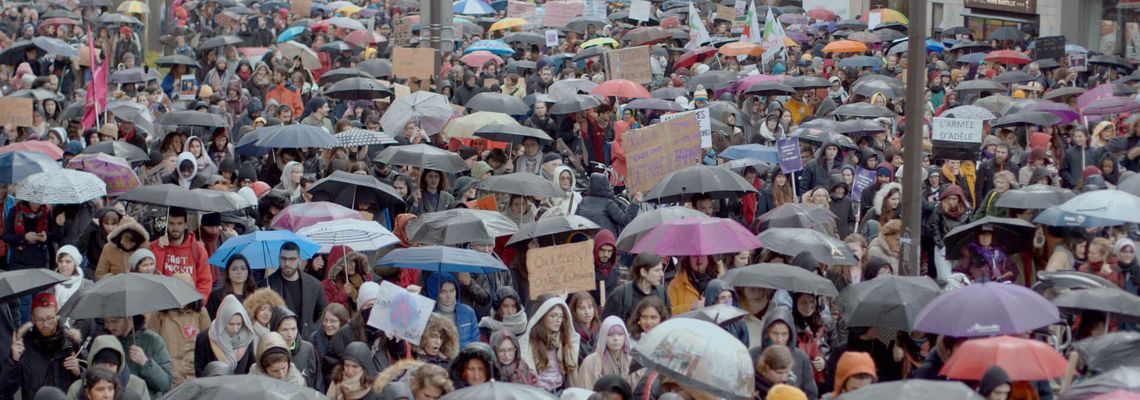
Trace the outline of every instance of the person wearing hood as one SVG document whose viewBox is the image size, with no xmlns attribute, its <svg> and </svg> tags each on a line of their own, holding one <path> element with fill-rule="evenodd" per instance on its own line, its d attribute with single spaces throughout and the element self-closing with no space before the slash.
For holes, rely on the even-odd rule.
<svg viewBox="0 0 1140 400">
<path fill-rule="evenodd" d="M 1099 150 L 1089 147 L 1089 140 L 1090 136 L 1085 128 L 1081 127 L 1072 130 L 1070 146 L 1064 152 L 1059 169 L 1062 187 L 1073 189 L 1081 176 L 1084 169 L 1089 166 L 1096 166 Z"/>
<path fill-rule="evenodd" d="M 878 379 L 875 362 L 868 353 L 851 351 L 843 353 L 836 365 L 833 391 L 825 394 L 821 400 L 832 400 L 846 393 L 854 391 L 871 384 L 875 383 Z"/>
<path fill-rule="evenodd" d="M 578 365 L 579 337 L 568 320 L 571 314 L 569 306 L 559 297 L 551 297 L 541 304 L 528 322 L 527 332 L 519 339 L 519 353 L 524 364 L 531 370 L 536 371 L 537 377 L 536 386 L 549 392 L 556 392 L 573 385 L 573 375 Z"/>
<path fill-rule="evenodd" d="M 547 112 L 550 104 L 540 101 L 536 101 L 534 105 L 532 115 L 522 124 L 528 127 L 541 130 L 550 136 L 555 137 L 558 131 L 558 125 L 554 120 Z M 524 146 L 526 144 L 524 139 Z M 537 146 L 537 139 L 535 141 Z"/>
<path fill-rule="evenodd" d="M 326 393 L 327 400 L 372 400 L 380 397 L 373 391 L 373 381 L 379 373 L 371 362 L 371 350 L 366 344 L 359 342 L 349 344 L 341 360 L 333 369 L 330 385 Z"/>
<path fill-rule="evenodd" d="M 530 385 L 537 380 L 537 375 L 521 360 L 521 356 L 518 351 L 519 347 L 518 335 L 513 334 L 510 330 L 503 329 L 492 333 L 488 342 L 493 349 L 496 357 L 494 357 L 495 369 L 499 374 L 499 380 L 505 382 Z"/>
<path fill-rule="evenodd" d="M 860 220 L 858 232 L 870 241 L 879 236 L 879 232 L 885 224 L 891 220 L 899 218 L 901 214 L 902 187 L 900 183 L 888 182 L 877 189 L 872 201 Z M 869 188 L 864 190 L 863 194 L 865 198 Z M 887 167 L 880 167 L 880 175 L 885 168 Z"/>
<path fill-rule="evenodd" d="M 736 291 L 724 281 L 719 279 L 713 279 L 708 284 L 703 294 L 704 303 L 704 307 L 709 307 L 718 304 L 724 304 L 739 308 L 740 304 L 736 297 Z M 719 325 L 726 331 L 738 339 L 747 348 L 751 346 L 750 342 L 748 329 L 743 320 L 737 320 L 730 323 Z"/>
<path fill-rule="evenodd" d="M 319 363 L 320 359 L 317 355 L 313 345 L 309 342 L 300 338 L 300 321 L 294 313 L 284 306 L 278 306 L 273 309 L 271 328 L 283 338 L 290 353 L 294 365 L 305 379 L 305 386 L 318 390 L 323 390 L 322 374 Z"/>
<path fill-rule="evenodd" d="M 460 284 L 458 279 L 450 273 L 442 272 L 435 272 L 430 275 L 425 283 L 426 296 L 436 301 L 434 312 L 451 320 L 455 325 L 458 333 L 459 347 L 463 348 L 468 344 L 479 340 L 478 322 L 474 309 L 460 301 Z"/>
<path fill-rule="evenodd" d="M 189 153 L 195 159 L 197 167 L 197 176 L 207 177 L 218 174 L 218 168 L 214 161 L 211 157 L 206 144 L 198 136 L 190 136 L 185 142 L 182 154 Z"/>
<path fill-rule="evenodd" d="M 504 216 L 512 221 L 517 225 L 521 225 L 534 222 L 538 211 L 533 202 L 528 197 L 515 194 L 510 194 L 508 200 L 507 207 L 501 211 Z"/>
<path fill-rule="evenodd" d="M 593 352 L 585 357 L 577 371 L 574 386 L 591 390 L 602 376 L 616 375 L 627 381 L 631 379 L 631 356 L 632 340 L 624 322 L 616 316 L 610 316 L 603 321 L 600 332 L 596 339 Z"/>
<path fill-rule="evenodd" d="M 102 335 L 94 338 L 87 353 L 87 369 L 81 378 L 73 383 L 67 391 L 67 400 L 79 400 L 83 385 L 83 379 L 92 368 L 103 368 L 114 373 L 120 390 L 133 392 L 139 399 L 150 399 L 145 382 L 138 377 L 131 374 L 125 366 L 127 358 L 119 342 L 113 335 Z"/>
<path fill-rule="evenodd" d="M 453 94 L 452 99 L 453 103 L 458 104 L 467 104 L 470 99 L 483 92 L 482 88 L 477 82 L 479 79 L 473 71 L 461 69 L 456 72 L 462 76 L 462 85 L 456 88 Z"/>
<path fill-rule="evenodd" d="M 475 342 L 463 349 L 452 362 L 449 367 L 449 374 L 453 383 L 457 389 L 473 386 L 492 381 L 501 381 L 501 377 L 495 361 L 495 352 L 487 343 Z"/>
<path fill-rule="evenodd" d="M 217 313 L 218 317 L 214 319 L 208 329 L 197 334 L 194 350 L 194 359 L 195 375 L 202 376 L 208 364 L 215 361 L 223 362 L 230 366 L 234 374 L 243 374 L 248 372 L 254 362 L 254 354 L 256 336 L 251 320 L 241 302 L 234 295 L 227 295 L 222 301 Z"/>
<path fill-rule="evenodd" d="M 769 309 L 762 322 L 763 330 L 763 342 L 759 345 L 754 345 L 750 350 L 753 360 L 757 360 L 765 349 L 773 345 L 784 345 L 791 351 L 794 362 L 784 382 L 771 382 L 775 383 L 785 383 L 796 387 L 802 390 L 811 398 L 818 398 L 818 388 L 815 381 L 812 365 L 808 355 L 798 348 L 796 327 L 792 313 L 789 309 L 782 306 L 774 306 Z"/>
<path fill-rule="evenodd" d="M 199 174 L 197 159 L 189 152 L 183 152 L 178 155 L 177 168 L 172 172 L 163 178 L 162 183 L 176 184 L 185 189 L 191 189 L 200 188 L 205 185 L 205 177 Z"/>
<path fill-rule="evenodd" d="M 59 248 L 56 253 L 56 266 L 55 271 L 68 279 L 57 284 L 51 288 L 49 290 L 61 305 L 66 305 L 69 300 L 73 298 L 75 294 L 90 287 L 94 283 L 90 280 L 86 279 L 82 268 L 78 267 L 83 263 L 83 258 L 76 246 L 66 245 Z"/>
<path fill-rule="evenodd" d="M 566 197 L 552 197 L 546 199 L 546 207 L 549 209 L 543 213 L 543 217 L 552 216 L 564 216 L 575 215 L 579 206 L 582 201 L 582 195 L 575 191 L 576 185 L 576 175 L 571 167 L 563 165 L 555 168 L 553 182 L 558 185 L 561 190 L 566 193 Z"/>
<path fill-rule="evenodd" d="M 589 179 L 589 187 L 578 208 L 576 214 L 584 217 L 599 225 L 603 229 L 620 236 L 622 229 L 637 216 L 639 210 L 641 195 L 636 195 L 630 205 L 623 209 L 615 197 L 613 187 L 608 179 L 604 174 L 592 173 Z"/>
<path fill-rule="evenodd" d="M 293 204 L 303 202 L 301 181 L 305 171 L 304 167 L 300 162 L 294 161 L 290 161 L 283 167 L 279 183 L 274 189 L 282 190 L 288 195 L 288 203 Z"/>
<path fill-rule="evenodd" d="M 944 190 L 941 190 L 938 196 L 938 202 L 934 202 L 934 209 L 929 218 L 923 222 L 931 236 L 934 248 L 935 266 L 948 265 L 945 261 L 945 247 L 944 238 L 951 230 L 967 222 L 970 215 L 962 189 L 956 185 L 946 185 Z M 937 270 L 937 278 L 943 278 L 948 277 L 951 271 L 945 268 Z"/>
<path fill-rule="evenodd" d="M 132 218 L 128 217 L 123 217 L 119 224 L 107 234 L 107 243 L 103 246 L 95 272 L 95 280 L 101 279 L 109 274 L 118 274 L 132 271 L 127 262 L 139 249 L 148 249 L 150 245 L 150 238 L 145 228 Z"/>
<path fill-rule="evenodd" d="M 828 184 L 832 172 L 837 170 L 841 164 L 839 157 L 839 146 L 830 141 L 825 141 L 818 151 L 814 160 L 806 163 L 800 179 L 797 196 L 803 195 L 807 191 L 817 187 L 822 187 Z"/>
<path fill-rule="evenodd" d="M 1124 237 L 1119 239 L 1114 243 L 1113 252 L 1116 256 L 1117 260 L 1117 265 L 1123 275 L 1124 280 L 1124 284 L 1123 288 L 1130 293 L 1137 294 L 1138 292 L 1137 287 L 1140 287 L 1140 263 L 1136 257 L 1136 247 L 1134 241 L 1128 238 Z"/>
<path fill-rule="evenodd" d="M 621 282 L 620 275 L 620 268 L 618 268 L 617 261 L 618 256 L 616 246 L 616 238 L 612 232 L 605 229 L 598 231 L 594 238 L 594 254 L 595 281 L 601 282 L 604 286 L 606 292 L 610 292 L 617 288 Z M 601 304 L 601 287 L 590 292 L 594 299 L 596 304 Z"/>
<path fill-rule="evenodd" d="M 454 323 L 438 312 L 434 312 L 430 316 L 422 334 L 420 344 L 411 348 L 416 360 L 447 368 L 458 354 L 460 348 L 458 335 Z"/>
<path fill-rule="evenodd" d="M 256 361 L 249 370 L 249 375 L 262 375 L 300 386 L 305 386 L 306 382 L 299 369 L 293 364 L 289 348 L 284 338 L 278 332 L 270 332 L 261 336 L 257 341 Z"/>
<path fill-rule="evenodd" d="M 23 393 L 35 393 L 42 387 L 50 386 L 60 388 L 70 387 L 78 378 L 81 373 L 79 362 L 76 356 L 81 346 L 82 334 L 79 330 L 68 328 L 58 316 L 59 304 L 54 295 L 45 292 L 34 295 L 31 305 L 31 321 L 22 325 L 14 334 L 9 356 L 0 361 L 0 376 L 3 380 L 4 395 L 13 396 L 18 389 Z"/>
<path fill-rule="evenodd" d="M 339 303 L 352 310 L 357 308 L 354 302 L 357 296 L 359 288 L 364 282 L 369 281 L 368 272 L 368 257 L 362 253 L 354 251 L 349 247 L 344 245 L 335 245 L 330 252 L 328 259 L 328 274 L 321 283 L 326 297 L 330 303 Z"/>
<path fill-rule="evenodd" d="M 482 318 L 479 322 L 478 326 L 481 332 L 481 337 L 485 339 L 490 337 L 494 333 L 504 329 L 516 336 L 525 333 L 527 322 L 527 315 L 517 292 L 514 288 L 508 285 L 498 287 L 493 300 L 491 315 Z"/>
<path fill-rule="evenodd" d="M 170 391 L 173 377 L 172 362 L 165 342 L 159 334 L 145 328 L 143 315 L 131 317 L 105 317 L 102 322 L 107 333 L 115 336 L 127 351 L 128 357 L 127 365 L 130 373 L 140 378 L 145 382 L 151 398 L 160 398 L 163 393 Z"/>
<path fill-rule="evenodd" d="M 829 179 L 828 190 L 830 197 L 829 208 L 836 216 L 838 238 L 845 238 L 855 231 L 857 206 L 851 201 L 850 187 L 842 173 L 832 173 Z"/>
<path fill-rule="evenodd" d="M 1005 400 L 1009 398 L 1013 388 L 1012 382 L 1007 373 L 999 366 L 995 365 L 988 368 L 984 373 L 976 391 L 987 400 Z"/>
<path fill-rule="evenodd" d="M 123 220 L 124 214 L 113 207 L 108 206 L 99 209 L 93 216 L 93 220 L 87 223 L 75 244 L 88 264 L 84 267 L 86 275 L 93 276 L 95 266 L 99 265 L 103 248 L 108 242 L 108 236 Z"/>
<path fill-rule="evenodd" d="M 754 356 L 754 383 L 756 399 L 770 399 L 769 393 L 776 385 L 793 386 L 795 376 L 792 372 L 794 361 L 792 353 L 787 346 L 769 346 Z"/>
<path fill-rule="evenodd" d="M 197 336 L 201 331 L 210 329 L 211 322 L 206 311 L 200 308 L 201 301 L 195 301 L 183 307 L 165 310 L 147 314 L 145 318 L 147 329 L 156 333 L 161 337 L 166 345 L 171 360 L 172 378 L 172 387 L 176 387 L 187 380 L 192 379 L 196 376 L 195 364 Z M 190 285 L 189 276 L 184 275 L 175 276 Z"/>
</svg>

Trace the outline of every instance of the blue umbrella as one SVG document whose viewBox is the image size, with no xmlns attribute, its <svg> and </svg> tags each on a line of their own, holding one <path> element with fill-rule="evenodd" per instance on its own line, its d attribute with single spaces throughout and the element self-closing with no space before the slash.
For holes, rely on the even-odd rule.
<svg viewBox="0 0 1140 400">
<path fill-rule="evenodd" d="M 393 250 L 376 262 L 376 266 L 391 266 L 437 272 L 493 273 L 507 270 L 503 262 L 491 255 L 473 250 L 444 246 L 427 246 Z"/>
<path fill-rule="evenodd" d="M 297 36 L 304 32 L 306 28 L 302 26 L 294 26 L 286 29 L 277 37 L 276 42 L 280 43 L 292 40 Z"/>
<path fill-rule="evenodd" d="M 43 154 L 38 152 L 26 152 L 15 151 L 0 154 L 0 183 L 9 184 L 16 183 L 21 181 L 28 176 L 36 173 L 48 171 L 54 171 L 61 168 L 58 162 Z"/>
<path fill-rule="evenodd" d="M 1035 218 L 1034 222 L 1052 226 L 1087 227 L 1101 227 L 1122 225 L 1126 223 L 1140 223 L 1140 214 L 1135 212 L 1140 209 L 1140 198 L 1127 192 L 1116 190 L 1096 190 L 1081 194 L 1060 205 L 1048 208 Z"/>
<path fill-rule="evenodd" d="M 491 14 L 495 13 L 495 9 L 491 6 L 481 0 L 460 0 L 453 3 L 453 12 L 457 14 L 479 15 L 486 14 Z"/>
<path fill-rule="evenodd" d="M 514 54 L 516 52 L 507 44 L 500 40 L 489 40 L 485 39 L 476 42 L 467 47 L 464 51 L 464 54 L 468 54 L 472 52 L 481 50 L 490 52 L 497 55 L 504 56 L 509 56 Z"/>
<path fill-rule="evenodd" d="M 491 7 L 497 11 L 503 11 L 507 9 L 509 1 L 505 0 L 496 0 L 491 2 Z"/>
<path fill-rule="evenodd" d="M 933 40 L 928 39 L 925 44 L 926 48 L 926 51 L 941 53 L 945 51 L 945 47 L 943 44 Z"/>
<path fill-rule="evenodd" d="M 308 239 L 286 230 L 274 230 L 270 231 L 259 231 L 232 238 L 225 241 L 208 260 L 210 264 L 224 268 L 229 259 L 236 254 L 240 254 L 248 260 L 250 269 L 264 269 L 278 266 L 280 249 L 283 244 L 291 242 L 300 246 L 300 259 L 309 259 L 319 251 L 320 245 Z"/>
<path fill-rule="evenodd" d="M 747 145 L 741 145 L 731 146 L 720 153 L 719 157 L 730 160 L 750 158 L 774 164 L 779 163 L 778 151 L 773 147 L 756 144 L 749 144 Z"/>
<path fill-rule="evenodd" d="M 311 5 L 311 14 L 315 14 L 319 11 L 327 15 L 331 15 L 333 12 L 333 10 L 324 4 L 315 3 Z"/>
</svg>

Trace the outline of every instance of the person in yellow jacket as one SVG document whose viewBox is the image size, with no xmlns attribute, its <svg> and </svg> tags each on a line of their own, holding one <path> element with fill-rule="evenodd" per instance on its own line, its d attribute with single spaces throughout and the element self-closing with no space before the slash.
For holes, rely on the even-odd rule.
<svg viewBox="0 0 1140 400">
<path fill-rule="evenodd" d="M 704 304 L 702 297 L 703 292 L 708 283 L 720 275 L 718 265 L 711 256 L 686 256 L 681 259 L 678 269 L 677 274 L 667 287 L 667 293 L 670 302 L 671 314 L 676 315 L 695 309 L 702 308 Z"/>
<path fill-rule="evenodd" d="M 797 90 L 796 94 L 784 104 L 784 108 L 791 112 L 792 118 L 792 123 L 796 125 L 800 124 L 804 119 L 814 114 L 811 103 L 811 91 L 805 90 Z"/>
</svg>

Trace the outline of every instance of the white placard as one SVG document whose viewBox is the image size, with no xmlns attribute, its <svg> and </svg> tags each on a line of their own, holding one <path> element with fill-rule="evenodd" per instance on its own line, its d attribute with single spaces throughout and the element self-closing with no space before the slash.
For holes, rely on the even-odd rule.
<svg viewBox="0 0 1140 400">
<path fill-rule="evenodd" d="M 931 140 L 965 143 L 981 143 L 983 134 L 983 120 L 944 118 L 933 118 Z"/>
<path fill-rule="evenodd" d="M 435 301 L 421 295 L 409 292 L 405 289 L 383 280 L 377 301 L 370 313 L 367 324 L 390 335 L 407 341 L 418 346 L 423 333 L 435 305 Z"/>
<path fill-rule="evenodd" d="M 868 15 L 868 30 L 872 30 L 876 27 L 881 24 L 882 20 L 882 14 L 879 12 L 873 12 Z"/>
<path fill-rule="evenodd" d="M 695 110 L 672 114 L 664 115 L 660 116 L 660 121 L 664 122 L 690 114 L 695 114 L 701 134 L 701 148 L 712 148 L 712 139 L 711 116 L 709 108 L 700 108 Z"/>
<path fill-rule="evenodd" d="M 644 0 L 632 0 L 629 12 L 629 18 L 634 20 L 643 21 L 647 21 L 650 19 L 650 15 L 652 4 L 650 1 Z"/>
<path fill-rule="evenodd" d="M 559 39 L 557 30 L 545 30 L 545 43 L 546 47 L 551 48 L 558 46 Z"/>
<path fill-rule="evenodd" d="M 607 19 L 608 17 L 608 2 L 605 0 L 587 0 L 586 2 L 583 16 L 587 17 Z"/>
</svg>

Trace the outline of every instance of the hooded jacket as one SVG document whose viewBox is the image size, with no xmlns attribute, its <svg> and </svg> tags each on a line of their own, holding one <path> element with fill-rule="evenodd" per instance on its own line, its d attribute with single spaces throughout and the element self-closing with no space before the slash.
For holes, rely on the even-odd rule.
<svg viewBox="0 0 1140 400">
<path fill-rule="evenodd" d="M 199 143 L 202 155 L 195 159 L 197 168 L 196 171 L 196 176 L 200 176 L 207 177 L 213 175 L 217 175 L 219 170 L 217 166 L 209 154 L 209 149 L 206 143 L 200 138 L 196 136 L 191 136 L 185 141 L 183 151 L 179 157 L 179 163 L 183 159 L 182 155 L 186 154 L 193 158 L 193 156 L 190 152 L 191 144 L 195 141 Z"/>
<path fill-rule="evenodd" d="M 816 152 L 816 157 L 805 165 L 799 183 L 797 196 L 802 196 L 802 194 L 817 187 L 822 187 L 828 184 L 832 172 L 837 170 L 842 163 L 839 152 L 834 159 L 827 163 L 825 154 L 828 147 L 836 147 L 838 151 L 838 147 L 838 146 L 830 141 L 825 141 Z"/>
<path fill-rule="evenodd" d="M 218 361 L 229 364 L 224 350 L 220 348 L 211 338 L 211 330 L 215 336 L 224 335 L 225 326 L 233 315 L 241 315 L 244 325 L 241 329 L 247 330 L 250 338 L 243 354 L 231 365 L 233 374 L 245 374 L 256 361 L 253 354 L 256 348 L 257 336 L 252 327 L 252 323 L 243 305 L 235 297 L 227 296 L 221 303 L 217 312 L 217 316 L 208 328 L 199 332 L 195 341 L 194 354 L 195 376 L 204 376 L 209 362 Z M 222 338 L 218 340 L 230 340 L 227 338 Z"/>
<path fill-rule="evenodd" d="M 514 335 L 521 335 L 526 331 L 527 321 L 527 315 L 520 297 L 513 287 L 507 285 L 498 287 L 492 303 L 491 315 L 484 317 L 479 321 L 478 326 L 482 332 L 481 336 L 488 339 L 493 333 L 503 329 L 509 330 Z M 493 315 L 503 301 L 509 298 L 514 299 L 518 307 L 518 312 L 512 315 L 504 316 L 502 321 L 496 320 Z"/>
<path fill-rule="evenodd" d="M 704 300 L 704 307 L 714 306 L 721 292 L 727 291 L 732 293 L 732 301 L 730 305 L 736 307 L 740 307 L 739 301 L 736 298 L 736 291 L 726 282 L 719 279 L 713 279 L 707 285 L 703 294 Z M 742 342 L 746 348 L 751 347 L 748 330 L 746 325 L 742 319 L 725 325 L 720 326 Z"/>
<path fill-rule="evenodd" d="M 147 362 L 143 365 L 138 364 L 128 358 L 127 363 L 130 373 L 140 378 L 145 382 L 151 398 L 160 398 L 162 394 L 169 391 L 172 387 L 173 376 L 171 359 L 165 342 L 158 334 L 153 331 L 146 329 L 142 322 L 142 316 L 136 316 L 134 320 L 135 330 L 126 337 L 117 338 L 124 349 L 129 349 L 132 345 L 141 347 L 147 358 Z"/>
<path fill-rule="evenodd" d="M 767 333 L 771 325 L 778 321 L 787 325 L 789 332 L 788 342 L 780 344 L 787 346 L 792 351 L 794 362 L 791 373 L 785 383 L 796 387 L 804 391 L 810 399 L 818 398 L 819 391 L 814 379 L 814 373 L 810 361 L 805 353 L 796 345 L 797 335 L 795 323 L 791 311 L 785 307 L 772 305 L 762 321 L 764 342 L 761 346 L 753 346 L 750 352 L 754 361 L 758 359 L 764 348 L 772 345 L 767 338 Z"/>
<path fill-rule="evenodd" d="M 576 214 L 584 217 L 599 225 L 603 229 L 609 230 L 613 234 L 620 236 L 622 229 L 638 214 L 638 205 L 634 203 L 623 209 L 613 194 L 613 188 L 606 176 L 599 173 L 592 173 L 590 177 L 588 190 L 577 210 Z"/>
<path fill-rule="evenodd" d="M 323 389 L 321 369 L 319 364 L 320 358 L 316 354 L 314 346 L 308 341 L 301 339 L 299 330 L 301 321 L 297 321 L 298 325 L 298 336 L 294 343 L 286 344 L 289 349 L 294 367 L 299 370 L 300 374 L 304 377 L 306 386 L 313 388 L 319 391 Z M 279 327 L 281 322 L 288 318 L 297 319 L 296 315 L 286 307 L 282 306 L 278 306 L 273 309 L 271 321 L 271 327 L 275 332 Z M 360 363 L 367 368 L 373 368 L 370 363 Z M 370 359 L 370 357 L 363 359 L 366 360 Z M 352 346 L 348 346 L 350 351 Z"/>
<path fill-rule="evenodd" d="M 863 352 L 844 352 L 837 363 L 836 368 L 833 391 L 828 394 L 829 398 L 835 398 L 844 393 L 844 387 L 848 379 L 853 376 L 859 374 L 868 374 L 873 376 L 877 376 L 875 364 L 870 354 Z"/>
<path fill-rule="evenodd" d="M 111 207 L 103 207 L 95 212 L 92 216 L 92 221 L 86 224 L 80 235 L 78 240 L 75 244 L 86 259 L 88 263 L 87 267 L 88 273 L 93 272 L 95 266 L 99 265 L 100 260 L 103 247 L 108 243 L 108 232 L 104 231 L 102 226 L 99 221 L 106 213 L 111 212 L 120 216 L 120 223 L 123 215 Z"/>
<path fill-rule="evenodd" d="M 199 333 L 210 328 L 211 322 L 205 310 L 192 310 L 184 308 L 158 312 L 148 315 L 147 322 L 148 329 L 158 333 L 164 340 L 172 362 L 172 384 L 176 387 L 186 380 L 196 377 L 195 362 L 195 355 L 197 340 Z"/>
<path fill-rule="evenodd" d="M 537 363 L 532 350 L 532 345 L 530 341 L 530 333 L 541 321 L 546 314 L 554 307 L 561 307 L 564 313 L 564 315 L 568 317 L 572 315 L 569 306 L 560 297 L 553 297 L 543 302 L 531 317 L 528 323 L 527 330 L 519 339 L 519 346 L 518 353 L 521 361 L 526 365 L 529 370 L 534 371 L 541 376 L 543 371 L 537 370 Z M 572 323 L 566 318 L 563 323 L 563 329 L 569 328 L 569 343 L 563 343 L 569 346 L 570 353 L 567 358 L 561 361 L 563 363 L 570 362 L 576 364 L 578 359 L 580 336 L 576 333 L 572 327 L 566 325 Z M 572 385 L 574 376 L 563 376 L 563 387 L 568 387 Z"/>
<path fill-rule="evenodd" d="M 851 191 L 844 177 L 840 172 L 831 174 L 827 188 L 829 193 L 830 199 L 829 208 L 836 216 L 838 238 L 845 238 L 849 235 L 854 232 L 857 210 L 851 200 Z M 845 195 L 841 198 L 837 198 L 832 194 L 836 189 L 841 187 L 845 189 Z M 843 166 L 841 169 L 850 167 Z"/>
<path fill-rule="evenodd" d="M 631 359 L 630 351 L 632 347 L 631 337 L 623 321 L 615 316 L 610 316 L 603 321 L 594 345 L 594 351 L 585 357 L 576 374 L 574 386 L 586 389 L 592 389 L 600 377 L 610 375 L 616 375 L 627 381 L 630 380 L 631 373 L 630 369 Z M 611 328 L 620 328 L 625 337 L 622 353 L 618 358 L 618 365 L 613 364 L 611 356 L 606 354 L 607 348 L 608 333 Z"/>
<path fill-rule="evenodd" d="M 87 360 L 87 368 L 91 368 L 94 364 L 94 359 L 97 353 L 104 350 L 109 350 L 114 352 L 119 358 L 118 364 L 119 370 L 116 376 L 120 387 L 132 392 L 142 399 L 150 399 L 145 382 L 141 379 L 131 374 L 125 366 L 127 358 L 119 342 L 114 336 L 108 335 L 102 335 L 94 338 L 88 351 Z M 70 400 L 78 400 L 82 391 L 83 383 L 83 376 L 72 384 L 68 390 L 67 397 Z M 86 376 L 86 370 L 83 375 Z"/>
<path fill-rule="evenodd" d="M 183 152 L 179 154 L 174 170 L 168 174 L 163 178 L 162 183 L 166 183 L 178 185 L 186 189 L 202 188 L 205 184 L 205 177 L 199 173 L 198 163 L 191 153 L 187 152 Z M 181 176 L 180 167 L 184 162 L 189 163 L 193 166 L 193 172 L 190 177 L 185 179 Z M 202 151 L 206 151 L 204 147 Z"/>
<path fill-rule="evenodd" d="M 613 291 L 620 283 L 620 271 L 617 264 L 617 259 L 619 255 L 616 246 L 616 238 L 612 232 L 603 228 L 594 236 L 594 247 L 593 251 L 596 281 L 604 282 L 604 287 L 607 292 Z M 613 251 L 608 261 L 604 263 L 599 260 L 598 253 L 601 248 L 606 245 L 611 246 Z M 600 287 L 590 292 L 594 298 L 596 304 L 600 304 Z"/>
<path fill-rule="evenodd" d="M 101 279 L 108 274 L 117 274 L 129 272 L 130 268 L 127 264 L 128 259 L 140 248 L 150 248 L 149 235 L 143 227 L 132 218 L 124 216 L 119 225 L 110 232 L 107 236 L 107 242 L 103 247 L 99 260 L 95 270 L 95 280 Z M 127 251 L 118 246 L 119 236 L 127 231 L 131 231 L 140 236 L 140 242 L 135 250 Z"/>
<path fill-rule="evenodd" d="M 450 273 L 442 272 L 435 272 L 430 275 L 427 280 L 425 286 L 427 297 L 437 301 L 436 306 L 436 312 L 440 312 L 438 300 L 441 285 L 445 282 L 451 282 L 456 288 L 456 298 L 454 316 L 454 321 L 457 329 L 460 348 L 464 348 L 470 343 L 477 342 L 479 339 L 478 320 L 474 311 L 471 307 L 463 303 L 460 298 L 461 292 L 459 283 L 456 277 Z"/>
<path fill-rule="evenodd" d="M 268 351 L 282 351 L 290 354 L 289 347 L 282 336 L 275 332 L 271 332 L 261 336 L 258 341 L 256 359 L 249 372 L 250 375 L 266 375 L 260 366 L 260 360 Z M 284 381 L 300 386 L 306 386 L 306 380 L 290 358 L 290 367 Z"/>
<path fill-rule="evenodd" d="M 899 190 L 901 195 L 902 185 L 896 182 L 892 182 L 885 184 L 875 193 L 871 209 L 866 214 L 862 220 L 863 225 L 868 221 L 874 220 L 878 220 L 883 211 L 883 206 L 887 198 L 888 194 L 895 190 Z"/>
<path fill-rule="evenodd" d="M 493 349 L 488 344 L 481 342 L 476 342 L 465 348 L 461 351 L 451 363 L 449 367 L 449 374 L 456 389 L 460 389 L 471 385 L 463 379 L 462 375 L 468 362 L 473 359 L 478 359 L 482 361 L 487 368 L 488 377 L 488 381 L 500 381 L 500 374 L 495 361 L 495 354 Z"/>
<path fill-rule="evenodd" d="M 374 364 L 370 362 L 371 356 L 369 346 L 361 342 L 353 342 L 348 345 L 342 357 L 341 361 L 348 360 L 352 360 L 362 367 L 363 380 L 367 382 L 365 385 L 353 385 L 353 387 L 345 387 L 348 383 L 344 381 L 338 382 L 330 382 L 328 390 L 325 392 L 328 399 L 375 400 L 378 396 L 373 390 L 374 379 L 378 373 Z"/>
<path fill-rule="evenodd" d="M 196 289 L 203 299 L 208 298 L 213 287 L 213 276 L 211 267 L 208 263 L 209 254 L 201 241 L 197 240 L 193 232 L 187 231 L 181 243 L 176 243 L 169 241 L 166 247 L 161 246 L 158 240 L 151 242 L 150 249 L 155 254 L 156 270 L 164 275 L 169 276 L 176 274 L 186 274 L 192 277 Z"/>
<path fill-rule="evenodd" d="M 550 180 L 556 185 L 560 185 L 559 178 L 563 172 L 570 172 L 571 180 L 570 190 L 566 192 L 568 196 L 564 198 L 552 197 L 547 199 L 549 209 L 543 215 L 543 217 L 550 216 L 564 216 L 575 215 L 578 208 L 582 201 L 582 195 L 574 190 L 577 183 L 577 174 L 568 166 L 563 165 L 556 168 L 553 176 Z"/>
<path fill-rule="evenodd" d="M 50 386 L 61 388 L 69 387 L 78 379 L 63 367 L 64 360 L 79 349 L 82 335 L 78 330 L 65 328 L 61 318 L 55 333 L 50 337 L 44 338 L 34 329 L 31 322 L 22 325 L 15 334 L 23 339 L 26 348 L 18 362 L 6 356 L 0 364 L 0 374 L 3 378 L 4 393 L 10 396 L 18 389 L 23 393 L 36 393 L 41 387 Z"/>
</svg>

